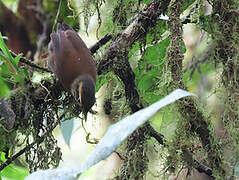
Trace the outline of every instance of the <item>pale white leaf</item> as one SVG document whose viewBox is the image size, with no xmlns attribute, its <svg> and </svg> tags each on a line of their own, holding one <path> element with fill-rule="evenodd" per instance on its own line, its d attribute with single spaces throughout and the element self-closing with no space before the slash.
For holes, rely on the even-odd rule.
<svg viewBox="0 0 239 180">
<path fill-rule="evenodd" d="M 61 169 L 63 168 L 51 169 L 53 170 L 38 171 L 32 174 L 25 179 L 27 180 L 43 180 L 47 179 L 52 180 L 70 180 L 76 179 L 77 175 L 83 173 L 89 168 L 108 157 L 128 136 L 151 117 L 160 109 L 165 106 L 181 98 L 188 96 L 194 96 L 194 94 L 188 92 L 180 89 L 177 89 L 162 99 L 146 108 L 139 111 L 110 126 L 107 131 L 103 137 L 96 146 L 96 148 L 92 151 L 84 164 L 78 170 L 74 170 L 69 168 Z"/>
</svg>

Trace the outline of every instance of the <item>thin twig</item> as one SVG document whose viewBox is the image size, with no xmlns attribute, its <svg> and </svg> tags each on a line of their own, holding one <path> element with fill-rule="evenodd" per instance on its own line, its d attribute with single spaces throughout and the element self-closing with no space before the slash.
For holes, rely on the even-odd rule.
<svg viewBox="0 0 239 180">
<path fill-rule="evenodd" d="M 46 72 L 51 72 L 51 71 L 45 68 L 39 66 L 35 64 L 26 58 L 25 57 L 21 57 L 19 61 L 22 63 L 23 63 L 35 69 L 36 69 Z M 18 56 L 16 55 L 18 54 L 16 54 L 12 51 L 10 51 L 11 55 L 14 57 Z"/>
<path fill-rule="evenodd" d="M 192 164 L 193 168 L 194 168 L 200 173 L 204 173 L 209 176 L 213 178 L 215 178 L 212 175 L 212 169 L 203 164 L 195 159 L 194 160 L 192 156 L 189 152 L 188 154 L 188 150 L 185 149 L 183 152 L 183 155 L 189 157 L 188 159 L 187 157 L 187 160 L 188 162 L 190 158 L 190 164 Z M 157 140 L 159 144 L 164 145 L 162 146 L 166 146 L 166 141 L 164 136 L 153 129 L 152 126 L 148 126 L 149 134 L 149 135 Z"/>
<path fill-rule="evenodd" d="M 194 160 L 192 155 L 186 147 L 182 147 L 183 156 L 183 160 L 188 164 L 190 165 L 198 171 L 199 173 L 203 173 L 214 179 L 216 178 L 213 175 L 212 169 L 203 164 L 195 159 Z"/>
<path fill-rule="evenodd" d="M 60 13 L 61 6 L 62 2 L 62 0 L 60 0 L 57 12 L 55 20 L 54 19 L 54 24 L 52 28 L 52 32 L 53 32 L 57 23 Z"/>
<path fill-rule="evenodd" d="M 147 128 L 149 128 L 147 130 L 149 131 L 149 135 L 157 140 L 159 144 L 160 144 L 164 146 L 165 146 L 165 137 L 161 134 L 156 131 L 153 127 L 148 124 Z"/>
<path fill-rule="evenodd" d="M 119 152 L 118 151 L 114 151 L 118 156 L 121 160 L 126 160 L 126 157 Z"/>
<path fill-rule="evenodd" d="M 11 157 L 6 160 L 8 161 L 6 161 L 2 164 L 0 166 L 0 171 L 2 170 L 10 164 L 20 156 L 24 153 L 30 149 L 37 143 L 42 143 L 45 138 L 45 137 L 49 135 L 49 133 L 51 133 L 58 124 L 59 123 L 54 123 L 56 124 L 52 126 L 47 132 L 34 142 L 28 145 L 15 154 Z"/>
<path fill-rule="evenodd" d="M 200 173 L 204 173 L 208 175 L 209 176 L 214 179 L 213 173 L 211 168 L 207 167 L 207 166 L 194 159 L 194 163 L 193 167 Z"/>
</svg>

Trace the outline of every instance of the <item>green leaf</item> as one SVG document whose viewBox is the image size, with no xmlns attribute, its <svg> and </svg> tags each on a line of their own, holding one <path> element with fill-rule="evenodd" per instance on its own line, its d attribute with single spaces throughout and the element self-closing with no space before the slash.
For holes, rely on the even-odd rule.
<svg viewBox="0 0 239 180">
<path fill-rule="evenodd" d="M 182 9 L 183 7 L 183 11 L 187 9 L 189 6 L 195 2 L 195 0 L 191 0 L 187 1 L 184 3 Z"/>
<path fill-rule="evenodd" d="M 211 25 L 210 21 L 211 17 L 211 15 L 207 15 L 205 16 L 200 16 L 199 19 L 199 27 L 204 30 L 208 32 L 212 31 L 210 29 Z"/>
<path fill-rule="evenodd" d="M 168 29 L 167 21 L 163 20 L 160 20 L 159 22 L 158 20 L 157 27 L 159 27 L 159 31 L 162 36 L 163 34 L 164 33 L 169 30 Z"/>
<path fill-rule="evenodd" d="M 4 152 L 0 152 L 0 161 L 5 162 L 6 160 L 5 155 L 7 154 Z"/>
<path fill-rule="evenodd" d="M 154 79 L 152 78 L 154 78 L 150 73 L 149 75 L 148 73 L 144 75 L 142 79 L 141 78 L 138 84 L 138 88 L 141 90 L 144 90 L 145 91 L 149 89 L 154 83 Z"/>
<path fill-rule="evenodd" d="M 0 76 L 3 77 L 11 76 L 12 74 L 11 70 L 10 72 L 10 67 L 8 65 L 6 61 L 2 61 L 1 65 L 0 66 Z"/>
<path fill-rule="evenodd" d="M 0 78 L 0 96 L 5 98 L 6 97 L 7 97 L 10 91 L 9 87 L 7 86 L 1 77 Z"/>
<path fill-rule="evenodd" d="M 156 45 L 148 47 L 147 49 L 146 47 L 146 52 L 143 57 L 151 64 L 154 65 L 158 65 L 162 64 L 163 61 L 166 54 L 166 51 L 170 43 L 170 39 L 168 38 L 166 38 L 166 39 L 162 41 Z"/>
<path fill-rule="evenodd" d="M 146 71 L 146 63 L 141 60 L 142 61 L 139 61 L 138 65 L 135 69 L 135 73 L 136 77 L 137 80 L 142 78 Z"/>
<path fill-rule="evenodd" d="M 213 66 L 210 62 L 209 63 L 205 63 L 201 65 L 200 64 L 200 68 L 199 66 L 201 72 L 198 72 L 198 70 L 195 71 L 192 76 L 192 78 L 190 81 L 191 76 L 190 78 L 192 70 L 188 71 L 183 74 L 183 80 L 187 87 L 190 89 L 197 86 L 198 83 L 200 83 L 199 80 L 200 82 L 200 77 L 201 77 L 203 73 L 203 75 L 207 75 L 212 72 L 213 72 L 214 67 Z"/>
<path fill-rule="evenodd" d="M 96 84 L 95 92 L 99 92 L 98 91 L 107 81 L 106 75 L 102 75 L 98 76 Z"/>
<path fill-rule="evenodd" d="M 138 2 L 140 0 L 125 0 L 126 3 L 133 2 Z M 150 0 L 144 0 L 143 2 L 144 4 L 148 4 L 152 1 Z"/>
<path fill-rule="evenodd" d="M 126 3 L 133 2 L 138 2 L 138 0 L 125 0 Z"/>
<path fill-rule="evenodd" d="M 186 53 L 186 49 L 187 51 L 186 46 L 183 40 L 182 45 L 182 49 L 183 53 Z"/>
<path fill-rule="evenodd" d="M 18 65 L 19 62 L 22 56 L 22 54 L 17 55 L 14 59 L 14 62 Z"/>
<path fill-rule="evenodd" d="M 25 170 L 26 169 L 20 167 L 13 164 L 10 164 L 1 171 L 0 172 L 0 177 L 4 177 L 9 179 L 13 179 L 22 180 L 28 175 L 30 174 Z M 0 159 L 3 163 L 4 162 L 7 160 L 5 156 L 5 154 L 6 153 L 2 152 L 0 154 Z"/>
<path fill-rule="evenodd" d="M 152 104 L 159 100 L 161 97 L 155 93 L 153 92 L 146 92 L 143 94 L 143 98 L 148 104 Z"/>
<path fill-rule="evenodd" d="M 16 72 L 18 72 L 18 64 L 15 63 L 14 59 L 11 54 L 9 50 L 5 44 L 1 33 L 0 31 L 0 48 L 4 54 L 7 58 L 7 61 L 11 61 L 8 63 L 10 63 Z"/>
<path fill-rule="evenodd" d="M 150 0 L 144 0 L 143 2 L 144 4 L 148 4 L 152 1 Z"/>
<path fill-rule="evenodd" d="M 16 0 L 1 0 L 4 2 L 14 2 L 18 0 Z"/>
<path fill-rule="evenodd" d="M 17 74 L 13 74 L 13 76 L 16 82 L 19 82 L 20 84 L 24 84 L 24 74 L 23 73 L 19 73 Z"/>
<path fill-rule="evenodd" d="M 166 54 L 167 49 L 170 43 L 170 38 L 169 37 L 160 42 L 158 47 L 159 49 L 159 57 L 162 61 L 163 60 Z"/>
<path fill-rule="evenodd" d="M 11 179 L 23 180 L 25 177 L 29 175 L 29 173 L 24 169 L 13 164 L 10 164 L 1 171 L 1 176 L 4 177 Z"/>
<path fill-rule="evenodd" d="M 1 50 L 0 52 L 0 59 L 4 59 L 5 57 L 5 56 Z"/>
<path fill-rule="evenodd" d="M 147 61 L 153 65 L 157 65 L 159 62 L 159 50 L 157 46 L 155 45 L 156 46 L 151 46 L 146 48 L 146 52 L 144 56 L 143 56 Z"/>
<path fill-rule="evenodd" d="M 23 72 L 21 73 L 25 76 L 23 77 L 27 77 L 29 79 L 30 76 L 28 70 L 26 68 L 24 68 L 20 70 Z"/>
<path fill-rule="evenodd" d="M 156 113 L 150 118 L 151 124 L 153 120 L 155 124 L 156 123 L 157 124 L 157 128 L 159 128 L 159 130 L 162 124 L 163 117 L 161 112 L 158 112 Z"/>
</svg>

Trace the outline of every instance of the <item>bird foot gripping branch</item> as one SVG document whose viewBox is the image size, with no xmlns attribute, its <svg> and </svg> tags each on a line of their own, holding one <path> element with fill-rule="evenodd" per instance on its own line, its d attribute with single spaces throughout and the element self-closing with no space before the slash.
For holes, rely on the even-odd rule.
<svg viewBox="0 0 239 180">
<path fill-rule="evenodd" d="M 96 72 L 96 67 L 92 56 L 89 50 L 86 45 L 77 33 L 68 24 L 64 23 L 58 23 L 56 32 L 52 32 L 50 36 L 51 40 L 48 46 L 48 54 L 49 54 L 47 62 L 49 67 L 54 73 L 57 77 L 63 86 L 66 90 L 72 93 L 77 102 L 79 102 L 82 108 L 83 113 L 86 117 L 91 108 L 95 102 L 95 94 Z"/>
</svg>

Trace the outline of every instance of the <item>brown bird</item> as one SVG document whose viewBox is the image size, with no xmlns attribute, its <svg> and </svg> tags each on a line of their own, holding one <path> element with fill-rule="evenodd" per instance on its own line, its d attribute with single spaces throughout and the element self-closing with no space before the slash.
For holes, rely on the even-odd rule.
<svg viewBox="0 0 239 180">
<path fill-rule="evenodd" d="M 95 103 L 95 94 L 96 72 L 96 67 L 92 56 L 89 50 L 86 45 L 77 33 L 68 24 L 64 23 L 58 23 L 57 27 L 57 31 L 50 34 L 51 40 L 48 46 L 48 67 L 52 70 L 66 90 L 71 92 L 76 100 L 80 103 L 83 112 L 86 118 L 88 112 Z"/>
</svg>

